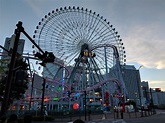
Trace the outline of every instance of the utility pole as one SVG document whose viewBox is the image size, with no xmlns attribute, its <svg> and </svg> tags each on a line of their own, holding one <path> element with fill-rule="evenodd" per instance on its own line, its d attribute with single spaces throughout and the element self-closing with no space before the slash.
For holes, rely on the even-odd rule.
<svg viewBox="0 0 165 123">
<path fill-rule="evenodd" d="M 84 92 L 85 97 L 84 102 L 85 100 L 84 104 L 85 108 L 85 120 L 86 122 L 86 117 L 87 113 L 86 112 L 87 108 L 86 103 L 86 89 Z"/>
<path fill-rule="evenodd" d="M 33 89 L 34 81 L 35 73 L 33 73 L 32 81 L 31 90 L 30 98 L 29 105 L 29 112 L 31 109 L 31 105 L 33 93 Z"/>
<path fill-rule="evenodd" d="M 21 31 L 22 31 L 22 22 L 18 22 L 18 24 L 16 24 L 17 28 L 16 30 L 15 28 L 15 39 L 14 46 L 13 48 L 10 62 L 9 69 L 7 77 L 7 79 L 5 87 L 4 99 L 2 103 L 1 115 L 6 115 L 6 114 L 8 107 L 9 102 L 9 98 L 11 87 L 12 79 L 13 75 L 13 71 L 15 64 L 16 57 L 18 45 L 19 40 Z"/>
</svg>

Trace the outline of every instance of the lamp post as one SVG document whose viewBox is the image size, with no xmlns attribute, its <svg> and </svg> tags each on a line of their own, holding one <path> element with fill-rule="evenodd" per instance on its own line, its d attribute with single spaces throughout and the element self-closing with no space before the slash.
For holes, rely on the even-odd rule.
<svg viewBox="0 0 165 123">
<path fill-rule="evenodd" d="M 142 65 L 140 66 L 139 66 L 138 70 L 139 70 L 145 66 Z"/>
<path fill-rule="evenodd" d="M 43 86 L 42 90 L 42 94 L 41 107 L 41 112 L 40 112 L 42 116 L 44 105 L 44 101 L 45 89 L 46 79 L 44 77 L 43 80 L 42 86 Z"/>
</svg>

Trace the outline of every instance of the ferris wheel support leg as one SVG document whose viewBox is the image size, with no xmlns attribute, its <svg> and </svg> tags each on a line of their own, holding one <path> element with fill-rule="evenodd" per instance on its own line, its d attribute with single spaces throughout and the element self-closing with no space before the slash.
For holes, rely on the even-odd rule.
<svg viewBox="0 0 165 123">
<path fill-rule="evenodd" d="M 109 79 L 108 74 L 108 69 L 107 62 L 107 58 L 106 47 L 104 47 L 104 50 L 105 60 L 106 74 L 106 80 L 108 80 Z M 110 83 L 108 82 L 107 84 L 108 88 L 107 86 L 108 90 L 109 95 L 111 93 L 110 88 Z M 110 96 L 108 100 L 110 102 L 110 106 L 112 106 L 111 101 L 112 103 Z"/>
</svg>

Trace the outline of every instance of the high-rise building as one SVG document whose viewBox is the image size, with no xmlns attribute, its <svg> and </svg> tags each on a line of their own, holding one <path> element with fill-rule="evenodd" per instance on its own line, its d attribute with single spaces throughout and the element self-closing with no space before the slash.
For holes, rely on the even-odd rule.
<svg viewBox="0 0 165 123">
<path fill-rule="evenodd" d="M 133 100 L 139 105 L 143 105 L 144 102 L 143 99 L 141 88 L 141 80 L 139 70 L 134 67 L 136 66 L 130 65 L 125 65 L 123 66 L 122 67 L 122 75 L 126 86 L 127 94 L 127 98 L 131 99 L 129 100 Z"/>
<path fill-rule="evenodd" d="M 4 48 L 8 50 L 9 51 L 13 48 L 14 44 L 15 39 L 14 41 L 15 38 L 13 34 L 12 37 L 9 38 L 8 36 L 5 41 Z M 18 52 L 21 56 L 23 53 L 25 41 L 24 39 L 19 39 L 17 51 L 17 54 Z M 6 52 L 5 50 L 4 52 Z"/>
<path fill-rule="evenodd" d="M 123 80 L 125 84 L 125 88 L 127 92 L 126 97 L 126 98 L 130 100 L 134 100 L 138 105 L 142 105 L 143 103 L 142 93 L 141 88 L 141 80 L 139 70 L 138 70 L 132 65 L 122 65 L 121 68 L 121 72 L 123 79 Z M 115 68 L 115 67 L 111 69 L 110 72 L 110 77 L 119 77 L 115 74 L 118 73 Z"/>
<path fill-rule="evenodd" d="M 10 57 L 7 51 L 3 50 L 1 60 L 0 65 L 3 70 L 2 73 L 0 70 L 0 77 L 4 75 L 5 72 L 3 71 L 7 71 L 9 62 L 10 62 Z M 8 36 L 5 41 L 4 48 L 9 51 L 11 51 L 14 45 L 15 37 L 13 34 L 10 38 Z M 21 56 L 23 53 L 24 46 L 25 40 L 24 39 L 20 39 L 18 44 L 17 53 L 19 53 Z"/>
</svg>

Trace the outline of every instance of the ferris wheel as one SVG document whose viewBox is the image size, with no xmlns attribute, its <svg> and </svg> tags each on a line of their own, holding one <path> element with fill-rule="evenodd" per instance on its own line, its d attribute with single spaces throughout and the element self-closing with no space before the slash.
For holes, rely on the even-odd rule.
<svg viewBox="0 0 165 123">
<path fill-rule="evenodd" d="M 52 51 L 56 57 L 62 60 L 67 64 L 73 65 L 75 62 L 74 63 L 75 58 L 77 58 L 80 53 L 82 44 L 88 44 L 88 45 L 91 49 L 95 47 L 97 47 L 104 44 L 109 44 L 114 45 L 117 47 L 120 57 L 120 63 L 124 65 L 125 59 L 125 53 L 123 44 L 117 31 L 116 32 L 114 27 L 101 16 L 95 12 L 93 12 L 90 10 L 82 8 L 77 7 L 63 7 L 65 8 L 56 9 L 56 10 L 49 13 L 41 20 L 36 28 L 34 36 L 35 41 L 43 50 L 48 51 Z M 102 48 L 98 48 L 94 51 L 97 56 L 96 60 L 99 67 L 101 68 L 105 68 L 104 57 L 104 49 Z M 113 65 L 113 51 L 111 48 L 107 49 L 107 55 L 108 59 L 107 64 L 110 69 Z"/>
<path fill-rule="evenodd" d="M 98 87 L 107 82 L 103 76 L 100 80 L 100 74 L 107 72 L 107 70 L 115 66 L 117 60 L 121 64 L 122 66 L 126 61 L 125 56 L 125 50 L 120 36 L 113 26 L 105 19 L 97 13 L 87 9 L 76 7 L 72 7 L 68 6 L 70 7 L 66 7 L 54 10 L 46 15 L 41 20 L 36 27 L 35 33 L 33 37 L 35 42 L 45 51 L 53 52 L 56 58 L 60 59 L 64 62 L 65 66 L 76 66 L 72 70 L 70 77 L 67 82 L 67 87 L 66 91 L 70 90 L 78 91 L 85 90 L 85 89 L 90 91 Z M 91 59 L 89 64 L 82 65 L 82 51 L 84 55 L 92 54 L 86 59 Z M 100 81 L 95 83 L 93 82 L 87 84 L 89 85 L 83 85 L 84 82 L 82 82 L 84 78 L 82 69 L 86 75 L 87 82 L 90 78 L 93 81 Z M 116 58 L 115 53 L 119 54 L 117 59 Z M 91 73 L 96 75 L 90 77 Z M 97 57 L 93 58 L 92 53 Z M 95 79 L 97 73 L 99 77 Z M 90 72 L 92 68 L 94 71 Z M 116 52 L 114 51 L 114 47 L 116 50 Z M 81 66 L 81 71 L 79 70 Z"/>
</svg>

